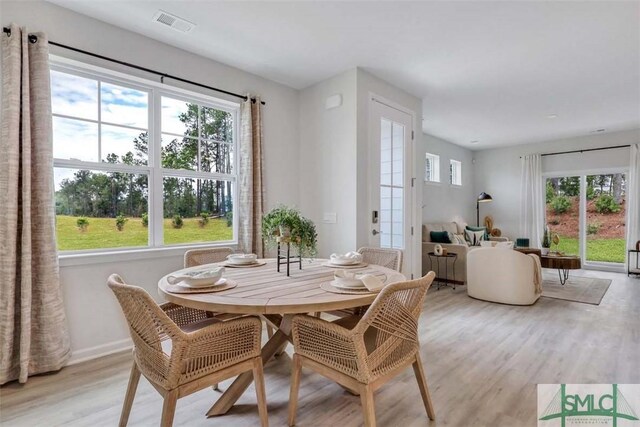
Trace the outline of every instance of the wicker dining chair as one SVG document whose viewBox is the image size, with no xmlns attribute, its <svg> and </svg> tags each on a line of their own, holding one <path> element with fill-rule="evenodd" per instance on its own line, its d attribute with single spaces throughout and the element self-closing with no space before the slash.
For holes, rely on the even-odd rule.
<svg viewBox="0 0 640 427">
<path fill-rule="evenodd" d="M 184 255 L 184 268 L 206 264 L 222 262 L 226 260 L 228 255 L 235 253 L 233 249 L 229 247 L 220 247 L 218 248 L 213 248 L 195 249 L 186 251 Z"/>
<path fill-rule="evenodd" d="M 398 272 L 402 270 L 403 252 L 398 249 L 377 248 L 367 247 L 361 247 L 358 251 L 363 257 L 363 262 L 370 264 L 378 265 L 389 268 Z"/>
<path fill-rule="evenodd" d="M 224 322 L 208 317 L 205 312 L 170 304 L 158 305 L 144 289 L 126 284 L 120 276 L 113 274 L 108 279 L 108 283 L 119 302 L 127 322 L 134 345 L 134 360 L 119 424 L 120 427 L 126 427 L 141 373 L 164 398 L 161 426 L 172 426 L 177 399 L 188 395 L 246 371 L 253 371 L 261 425 L 267 427 L 268 422 L 261 350 L 261 339 L 262 323 L 258 317 L 245 317 Z"/>
<path fill-rule="evenodd" d="M 291 427 L 295 424 L 301 369 L 305 366 L 351 390 L 360 394 L 366 427 L 376 426 L 373 392 L 412 364 L 428 418 L 434 420 L 435 416 L 419 352 L 418 323 L 427 291 L 436 275 L 432 272 L 416 280 L 395 283 L 384 287 L 369 309 L 353 328 L 349 329 L 340 325 L 341 319 L 334 323 L 311 316 L 297 314 L 292 321 L 292 334 L 294 346 L 293 367 L 290 393 L 288 422 Z"/>
</svg>

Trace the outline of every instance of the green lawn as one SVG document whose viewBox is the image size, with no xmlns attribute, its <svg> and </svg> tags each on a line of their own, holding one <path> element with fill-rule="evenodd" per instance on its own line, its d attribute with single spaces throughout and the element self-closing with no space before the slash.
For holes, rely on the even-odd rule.
<svg viewBox="0 0 640 427">
<path fill-rule="evenodd" d="M 618 239 L 614 238 L 608 239 L 594 239 L 588 238 L 587 243 L 587 261 L 594 261 L 609 262 L 624 263 L 626 255 L 625 239 Z M 560 237 L 560 241 L 559 250 L 573 255 L 578 255 L 579 251 L 579 242 L 577 238 Z M 551 250 L 556 250 L 554 245 Z"/>
<path fill-rule="evenodd" d="M 143 226 L 140 218 L 130 218 L 122 231 L 117 231 L 114 218 L 89 218 L 89 226 L 85 232 L 81 232 L 76 225 L 77 217 L 58 215 L 56 223 L 58 250 L 78 250 L 125 247 L 148 246 L 148 229 Z M 164 244 L 169 245 L 174 244 L 229 240 L 233 239 L 232 228 L 226 226 L 226 219 L 222 218 L 211 219 L 205 227 L 201 228 L 197 218 L 185 218 L 183 227 L 179 229 L 173 229 L 170 219 L 164 219 Z"/>
</svg>

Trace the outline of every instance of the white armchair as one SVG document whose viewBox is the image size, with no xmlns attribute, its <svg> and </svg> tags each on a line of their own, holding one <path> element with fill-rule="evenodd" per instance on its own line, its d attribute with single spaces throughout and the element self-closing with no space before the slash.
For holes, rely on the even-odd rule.
<svg viewBox="0 0 640 427">
<path fill-rule="evenodd" d="M 516 305 L 530 305 L 535 303 L 540 296 L 536 291 L 536 274 L 541 279 L 541 270 L 535 271 L 540 267 L 531 256 L 510 249 L 482 247 L 469 252 L 467 256 L 467 292 L 470 297 L 493 302 Z"/>
</svg>

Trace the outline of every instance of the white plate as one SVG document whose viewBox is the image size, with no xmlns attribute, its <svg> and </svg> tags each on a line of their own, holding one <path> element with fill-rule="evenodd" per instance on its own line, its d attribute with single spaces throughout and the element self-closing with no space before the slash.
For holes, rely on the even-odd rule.
<svg viewBox="0 0 640 427">
<path fill-rule="evenodd" d="M 227 257 L 227 262 L 234 265 L 246 265 L 253 264 L 257 263 L 257 256 L 254 254 L 232 254 Z"/>
<path fill-rule="evenodd" d="M 178 286 L 191 289 L 206 288 L 217 286 L 225 285 L 227 283 L 227 279 L 225 278 L 220 278 L 219 280 L 213 283 L 203 284 L 196 284 L 198 285 L 191 284 L 185 281 L 182 281 L 175 284 Z"/>
<path fill-rule="evenodd" d="M 362 286 L 346 286 L 338 281 L 334 280 L 329 283 L 336 288 L 340 289 L 349 290 L 362 290 L 367 289 L 364 283 L 360 282 Z"/>
</svg>

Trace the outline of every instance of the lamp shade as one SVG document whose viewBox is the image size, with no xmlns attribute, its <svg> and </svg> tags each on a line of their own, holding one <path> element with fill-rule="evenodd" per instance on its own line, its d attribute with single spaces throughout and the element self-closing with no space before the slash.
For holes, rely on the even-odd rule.
<svg viewBox="0 0 640 427">
<path fill-rule="evenodd" d="M 492 201 L 492 197 L 488 194 L 484 192 L 483 192 L 481 193 L 480 193 L 477 199 L 478 202 L 490 202 Z"/>
</svg>

